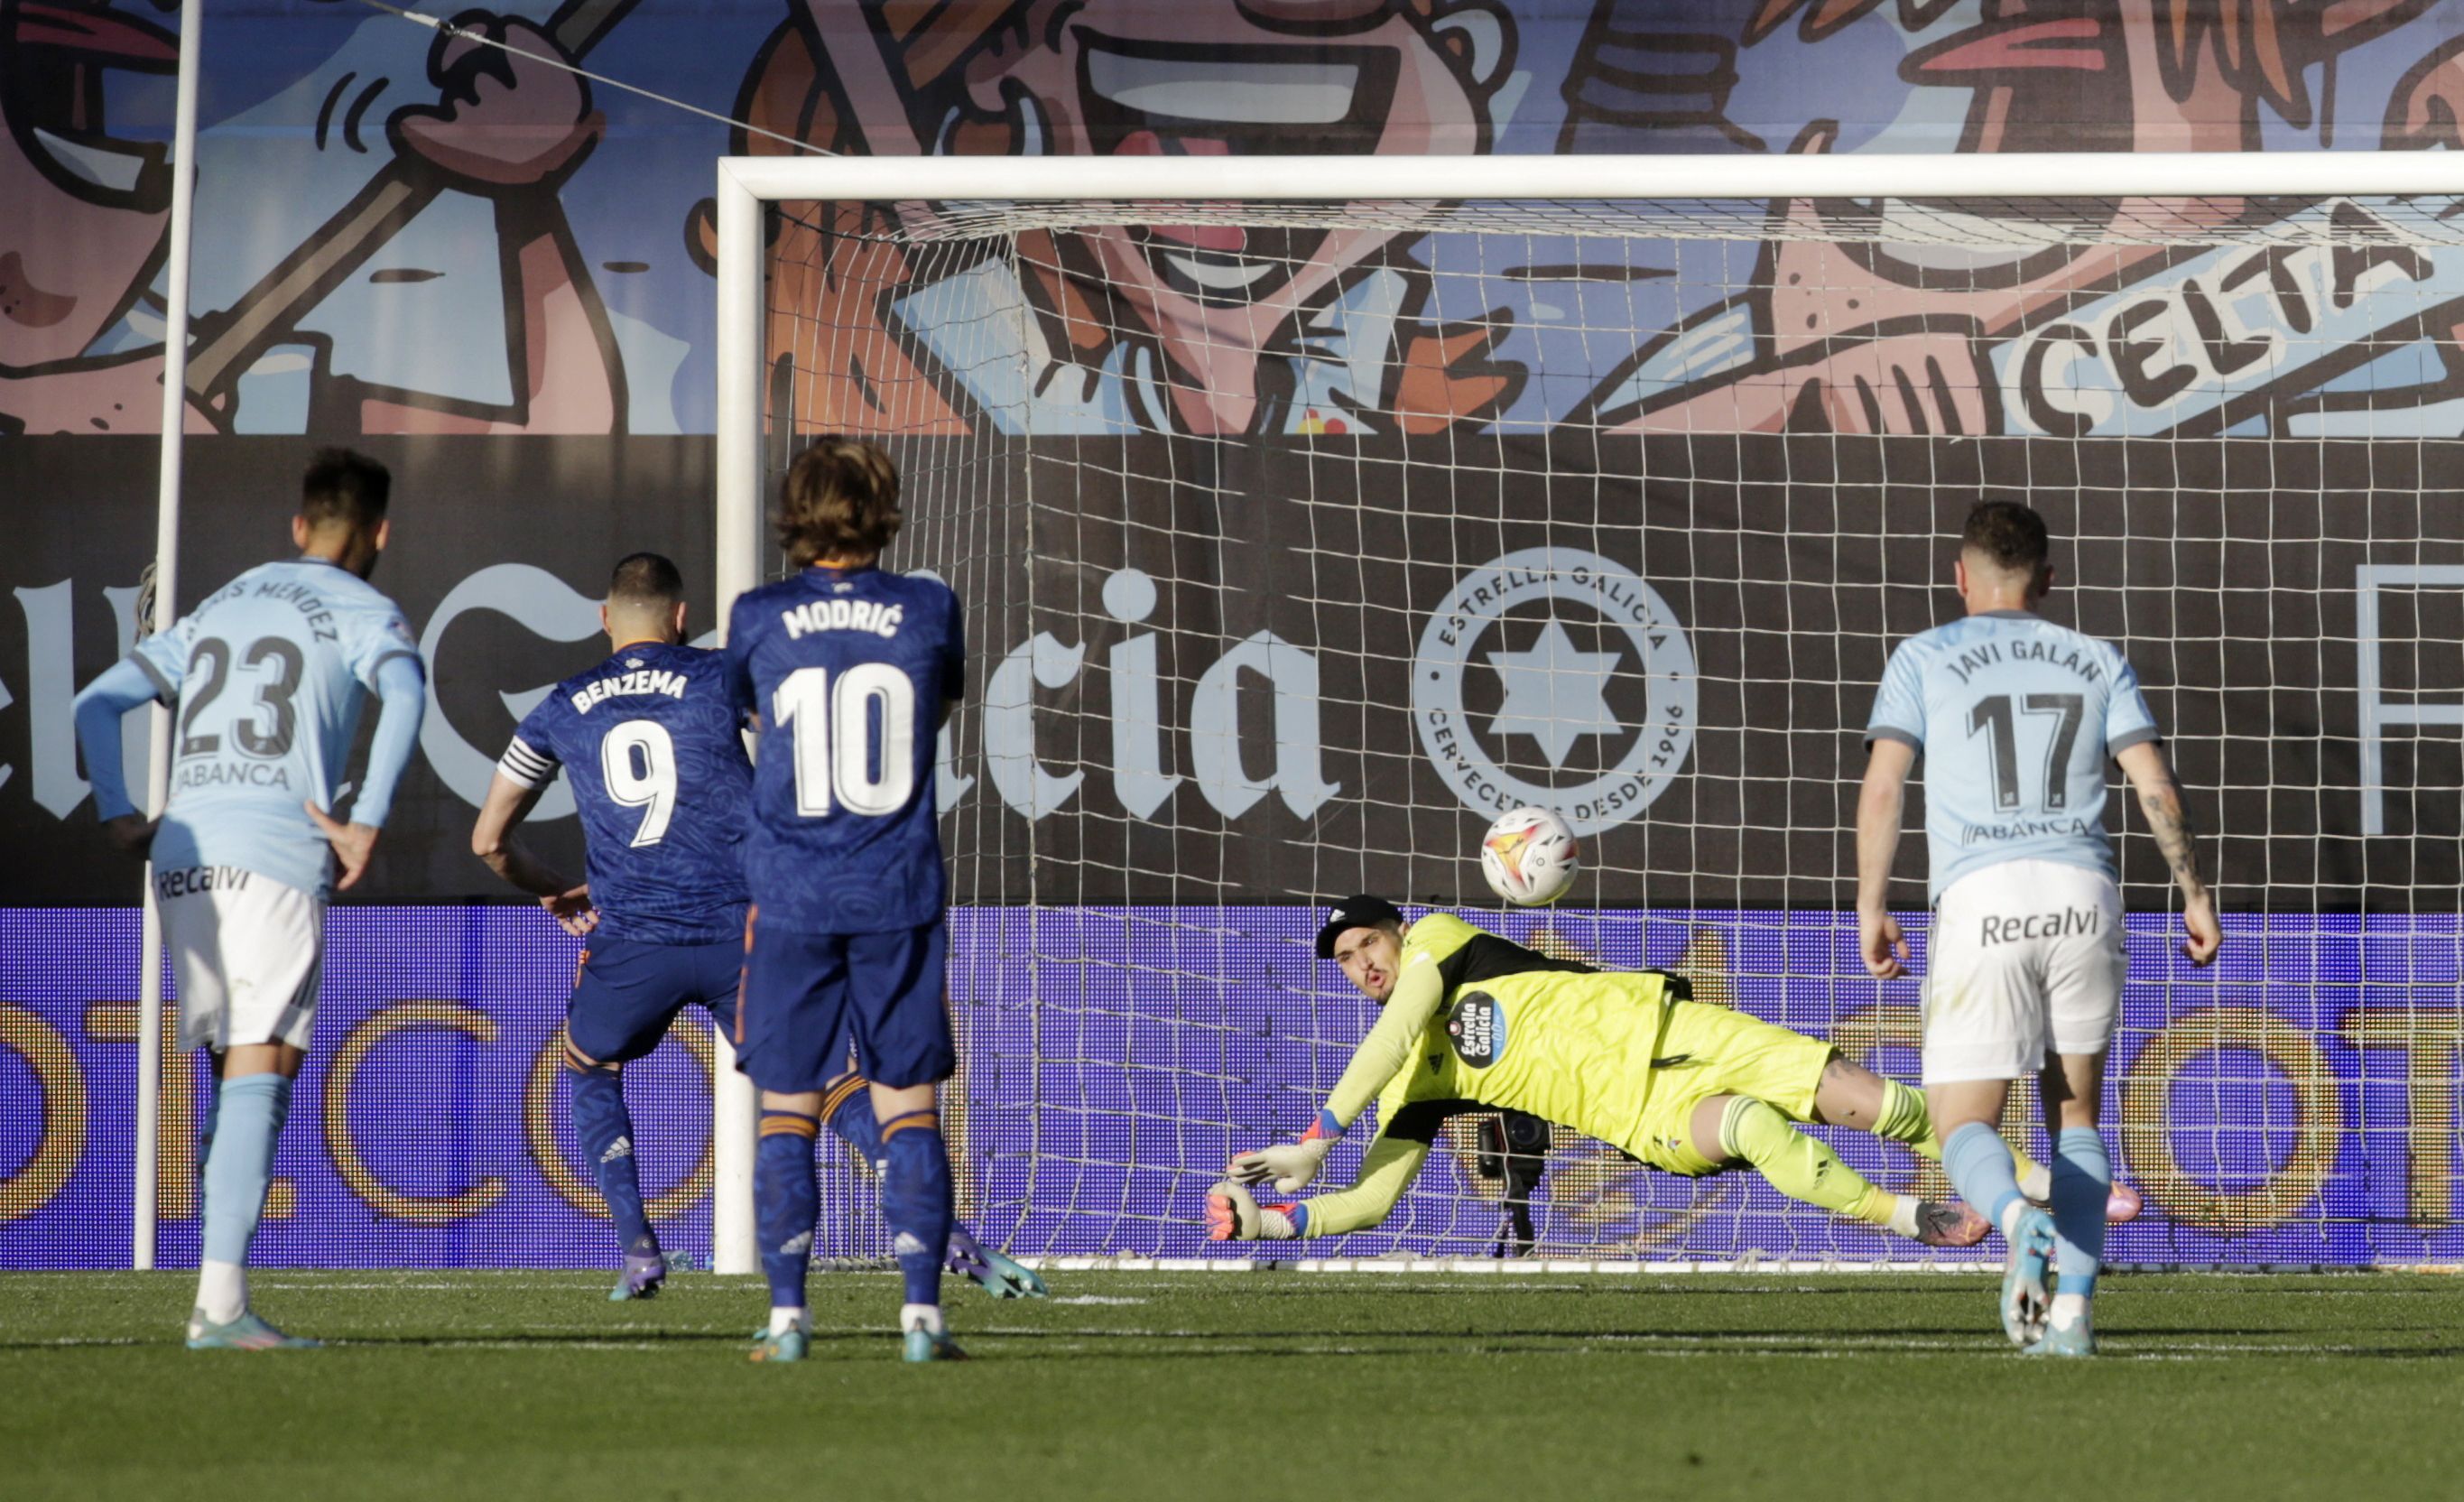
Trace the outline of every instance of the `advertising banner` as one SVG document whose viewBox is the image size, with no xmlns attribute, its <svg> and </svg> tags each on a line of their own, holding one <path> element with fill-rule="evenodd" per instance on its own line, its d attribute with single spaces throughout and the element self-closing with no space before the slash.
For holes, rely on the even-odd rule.
<svg viewBox="0 0 2464 1502">
<path fill-rule="evenodd" d="M 1299 908 L 1134 908 L 957 913 L 950 984 L 963 1064 L 947 1101 L 963 1212 L 986 1238 L 1024 1254 L 1204 1256 L 1203 1197 L 1232 1153 L 1307 1124 L 1373 1011 L 1305 947 L 1319 915 Z M 2147 1196 L 2146 1213 L 2113 1233 L 2116 1263 L 2391 1264 L 2464 1256 L 2457 1193 L 2458 922 L 2447 917 L 2230 917 L 2223 961 L 2202 973 L 2173 956 L 2164 921 L 2137 917 L 2105 1114 L 2120 1173 Z M 331 917 L 324 1010 L 281 1150 L 257 1259 L 275 1267 L 581 1267 L 611 1265 L 614 1241 L 565 1123 L 557 1032 L 577 946 L 537 915 L 503 909 L 354 909 Z M 135 915 L 56 909 L 0 917 L 0 1093 L 21 1105 L 0 1115 L 0 1268 L 125 1266 L 128 1245 L 134 1038 Z M 1657 910 L 1483 919 L 1522 939 L 1623 967 L 1651 963 L 1686 972 L 1697 996 L 1828 1038 L 1849 1055 L 1903 1079 L 1915 1072 L 1916 983 L 1874 983 L 1857 966 L 1847 914 Z M 1978 1258 L 1993 1251 L 1931 1252 L 1788 1202 L 1748 1173 L 1690 1181 L 1658 1174 L 1561 1130 L 1536 1206 L 1543 1250 L 1603 1257 Z M 671 1248 L 698 1258 L 710 1242 L 708 1032 L 694 1017 L 627 1077 L 646 1197 Z M 1483 1255 L 1499 1229 L 1498 1186 L 1481 1176 L 1469 1120 L 1453 1122 L 1415 1189 L 1384 1228 L 1279 1251 Z M 194 1138 L 207 1088 L 192 1058 L 173 1056 L 163 1125 L 162 1256 L 171 1266 L 195 1257 Z M 822 1257 L 879 1255 L 885 1241 L 864 1176 L 825 1133 Z M 1858 1170 L 1903 1190 L 1943 1193 L 1938 1170 L 1857 1134 L 1827 1133 Z M 1359 1147 L 1347 1143 L 1325 1182 L 1349 1182 Z M 2041 1154 L 2041 1134 L 2017 1112 L 2009 1124 Z"/>
<path fill-rule="evenodd" d="M 1765 438 L 1354 440 L 1294 446 L 1158 438 L 904 446 L 912 520 L 891 562 L 944 575 L 966 602 L 972 684 L 943 741 L 944 838 L 962 902 L 1301 902 L 1368 888 L 1447 901 L 1478 896 L 1467 851 L 1488 818 L 1518 802 L 1559 807 L 1586 842 L 1590 901 L 1608 906 L 1838 906 L 1847 898 L 1863 723 L 1891 646 L 1958 612 L 1948 577 L 1958 523 L 1976 498 L 2024 499 L 2045 511 L 2057 541 L 2048 615 L 2117 642 L 2149 692 L 2230 910 L 2453 911 L 2464 904 L 2464 767 L 2453 732 L 2464 691 L 2464 446 Z M 402 602 L 430 670 L 431 710 L 363 900 L 447 902 L 498 895 L 467 848 L 471 820 L 517 717 L 555 682 L 602 657 L 595 608 L 615 558 L 650 547 L 685 567 L 696 637 L 712 623 L 706 441 L 475 439 L 376 447 L 397 470 L 396 536 L 374 581 Z M 78 505 L 36 509 L 0 577 L 0 837 L 18 857 L 0 871 L 0 903 L 125 903 L 134 874 L 94 837 L 68 705 L 75 689 L 124 651 L 150 522 L 151 453 L 85 447 L 102 456 Z M 181 593 L 190 603 L 280 547 L 302 444 L 238 438 L 198 449 Z M 2129 904 L 2163 903 L 2167 873 L 2129 808 L 2114 811 Z M 580 863 L 569 795 L 556 789 L 532 818 L 527 837 L 567 868 Z M 1917 901 L 1922 842 L 1908 840 L 1900 872 Z"/>
</svg>

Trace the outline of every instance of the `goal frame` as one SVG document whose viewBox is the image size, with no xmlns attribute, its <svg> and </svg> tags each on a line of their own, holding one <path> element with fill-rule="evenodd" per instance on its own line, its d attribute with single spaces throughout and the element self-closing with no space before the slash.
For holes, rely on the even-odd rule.
<svg viewBox="0 0 2464 1502">
<path fill-rule="evenodd" d="M 2165 199 L 2464 195 L 2464 153 L 2368 150 L 2311 152 L 1739 155 L 1169 157 L 1010 156 L 742 156 L 718 158 L 715 174 L 716 382 L 715 478 L 716 617 L 723 632 L 736 596 L 759 584 L 762 566 L 763 391 L 760 358 L 766 313 L 763 205 L 773 202 L 1116 202 L 1141 219 L 1175 202 L 1533 202 L 1859 200 Z M 757 1271 L 751 1193 L 755 1133 L 754 1093 L 722 1040 L 714 1078 L 714 1269 L 724 1273 Z"/>
</svg>

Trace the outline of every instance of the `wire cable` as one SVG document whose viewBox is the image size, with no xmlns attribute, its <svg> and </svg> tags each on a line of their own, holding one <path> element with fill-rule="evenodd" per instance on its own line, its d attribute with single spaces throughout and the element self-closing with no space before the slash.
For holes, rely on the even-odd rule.
<svg viewBox="0 0 2464 1502">
<path fill-rule="evenodd" d="M 382 0 L 356 0 L 359 4 L 450 36 L 464 35 L 477 43 L 558 68 L 603 86 L 626 92 L 693 115 L 738 128 L 752 135 L 780 143 L 799 151 L 826 156 L 840 155 L 821 146 L 583 67 L 563 58 L 532 52 L 476 31 Z"/>
</svg>

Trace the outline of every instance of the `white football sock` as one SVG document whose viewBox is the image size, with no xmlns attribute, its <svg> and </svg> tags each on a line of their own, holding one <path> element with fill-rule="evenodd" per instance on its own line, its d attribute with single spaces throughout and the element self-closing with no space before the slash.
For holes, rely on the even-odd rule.
<svg viewBox="0 0 2464 1502">
<path fill-rule="evenodd" d="M 221 1324 L 237 1318 L 248 1310 L 247 1270 L 240 1264 L 209 1259 L 201 1261 L 196 1308 L 207 1321 Z"/>
<path fill-rule="evenodd" d="M 775 1336 L 791 1332 L 808 1332 L 808 1314 L 804 1307 L 772 1307 L 768 1334 Z"/>
<path fill-rule="evenodd" d="M 2017 1183 L 2022 1195 L 2029 1200 L 2042 1204 L 2051 1200 L 2051 1170 L 2046 1164 L 2032 1164 L 2026 1172 L 2017 1176 Z"/>
<path fill-rule="evenodd" d="M 2066 1327 L 2087 1321 L 2090 1305 L 2090 1298 L 2084 1294 L 2057 1292 L 2051 1301 L 2048 1316 L 2049 1325 Z"/>
<path fill-rule="evenodd" d="M 901 1332 L 922 1329 L 936 1336 L 946 1333 L 941 1310 L 936 1304 L 903 1304 L 900 1318 Z"/>
<path fill-rule="evenodd" d="M 1885 1227 L 1899 1236 L 1913 1240 L 1919 1236 L 1918 1206 L 1922 1203 L 1916 1196 L 1899 1195 L 1895 1197 Z"/>
</svg>

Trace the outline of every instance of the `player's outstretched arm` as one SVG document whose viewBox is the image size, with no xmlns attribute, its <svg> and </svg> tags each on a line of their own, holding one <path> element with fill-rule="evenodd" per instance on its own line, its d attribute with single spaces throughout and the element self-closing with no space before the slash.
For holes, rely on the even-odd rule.
<svg viewBox="0 0 2464 1502">
<path fill-rule="evenodd" d="M 129 657 L 104 672 L 77 696 L 73 709 L 77 735 L 83 755 L 99 819 L 114 846 L 132 855 L 144 856 L 150 848 L 155 824 L 135 807 L 126 789 L 121 754 L 121 721 L 128 712 L 156 699 L 162 691 L 137 659 Z"/>
<path fill-rule="evenodd" d="M 1375 1141 L 1365 1155 L 1358 1177 L 1350 1188 L 1309 1199 L 1298 1207 L 1301 1220 L 1299 1234 L 1309 1237 L 1331 1236 L 1376 1226 L 1385 1221 L 1423 1167 L 1431 1146 L 1426 1142 L 1383 1135 Z"/>
<path fill-rule="evenodd" d="M 1895 979 L 1904 974 L 1910 949 L 1887 905 L 1890 875 L 1900 841 L 1906 777 L 1914 763 L 1915 748 L 1900 740 L 1877 738 L 1872 743 L 1858 809 L 1859 923 L 1860 954 L 1870 972 L 1879 979 Z"/>
<path fill-rule="evenodd" d="M 1331 1146 L 1409 1062 L 1418 1039 L 1429 1025 L 1443 998 L 1444 987 L 1437 963 L 1425 950 L 1411 954 L 1378 1021 L 1355 1050 L 1316 1120 L 1296 1143 L 1282 1144 L 1243 1154 L 1233 1160 L 1229 1171 L 1235 1182 L 1255 1183 L 1271 1180 L 1279 1192 L 1293 1193 L 1312 1182 Z"/>
<path fill-rule="evenodd" d="M 473 830 L 472 850 L 501 880 L 540 899 L 542 905 L 568 932 L 578 937 L 588 933 L 596 922 L 586 885 L 578 885 L 539 860 L 514 839 L 514 830 L 524 821 L 551 783 L 544 781 L 526 786 L 499 773 L 494 776 Z"/>
<path fill-rule="evenodd" d="M 2134 787 L 2152 834 L 2184 896 L 2185 955 L 2199 966 L 2211 962 L 2221 944 L 2221 932 L 2211 895 L 2199 872 L 2194 833 L 2185 807 L 2182 788 L 2159 741 L 2147 740 L 2123 748 L 2116 758 Z"/>
<path fill-rule="evenodd" d="M 1208 1231 L 1212 1240 L 1277 1240 L 1342 1234 L 1381 1225 L 1425 1163 L 1429 1143 L 1382 1136 L 1368 1149 L 1359 1177 L 1351 1188 L 1293 1204 L 1259 1205 L 1245 1184 L 1226 1181 L 1209 1192 Z"/>
</svg>

